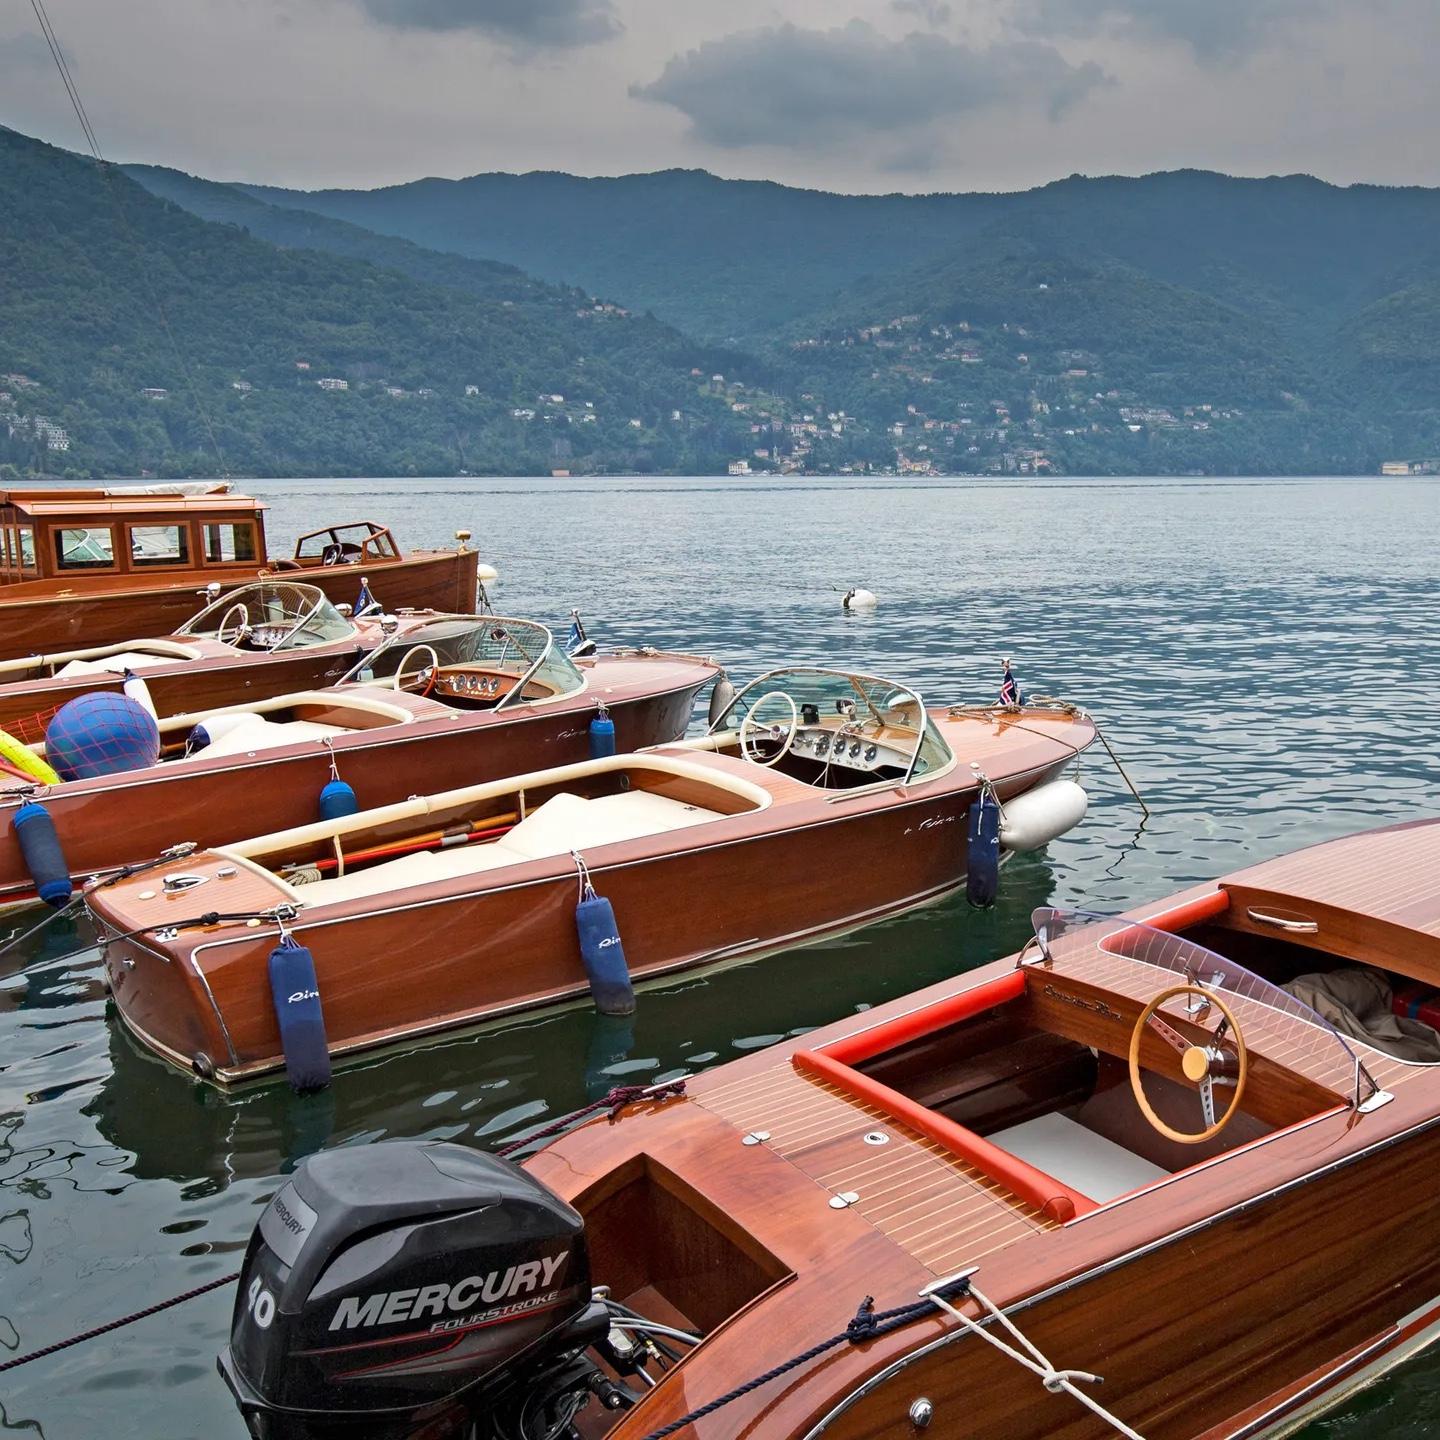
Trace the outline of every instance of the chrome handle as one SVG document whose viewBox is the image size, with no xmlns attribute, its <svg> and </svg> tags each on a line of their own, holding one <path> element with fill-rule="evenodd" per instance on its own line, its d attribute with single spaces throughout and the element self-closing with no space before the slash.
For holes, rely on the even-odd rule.
<svg viewBox="0 0 1440 1440">
<path fill-rule="evenodd" d="M 1317 922 L 1310 920 L 1290 919 L 1251 908 L 1247 908 L 1247 915 L 1252 921 L 1295 933 L 1313 934 L 1318 932 L 1319 927 Z"/>
</svg>

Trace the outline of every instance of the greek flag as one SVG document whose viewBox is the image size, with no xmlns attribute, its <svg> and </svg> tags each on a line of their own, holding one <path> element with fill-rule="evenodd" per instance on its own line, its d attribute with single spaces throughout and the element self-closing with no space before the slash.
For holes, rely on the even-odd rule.
<svg viewBox="0 0 1440 1440">
<path fill-rule="evenodd" d="M 1018 707 L 1021 703 L 1021 695 L 1011 667 L 1010 663 L 1008 659 L 1004 663 L 1004 674 L 997 702 L 1004 707 Z"/>
<path fill-rule="evenodd" d="M 379 608 L 379 604 L 368 587 L 368 578 L 362 577 L 360 592 L 352 612 L 357 618 L 366 614 L 371 610 Z"/>
</svg>

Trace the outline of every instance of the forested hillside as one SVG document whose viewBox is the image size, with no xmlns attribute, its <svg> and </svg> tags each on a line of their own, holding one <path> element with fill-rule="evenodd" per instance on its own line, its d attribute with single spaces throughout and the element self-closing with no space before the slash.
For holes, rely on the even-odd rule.
<svg viewBox="0 0 1440 1440">
<path fill-rule="evenodd" d="M 497 267 L 432 256 L 375 236 L 365 259 L 268 243 L 231 224 L 209 224 L 156 197 L 122 174 L 0 128 L 0 274 L 0 465 L 58 473 L 120 473 L 389 474 L 576 469 L 716 468 L 735 447 L 733 415 L 719 401 L 697 395 L 691 368 L 706 354 L 660 323 Z M 347 236 L 351 255 L 367 251 L 363 237 Z M 322 220 L 330 244 L 344 228 Z M 531 423 L 548 406 L 550 421 Z"/>
<path fill-rule="evenodd" d="M 578 284 L 653 313 L 695 335 L 747 343 L 772 335 L 776 326 L 830 304 L 837 292 L 862 280 L 883 282 L 920 262 L 965 257 L 984 232 L 998 229 L 1062 252 L 1107 256 L 1226 303 L 1275 307 L 1298 316 L 1335 315 L 1378 299 L 1440 256 L 1440 189 L 1335 186 L 1305 176 L 1241 179 L 1193 170 L 1139 177 L 1070 178 L 1017 194 L 835 195 L 765 183 L 722 180 L 703 172 L 669 171 L 604 180 L 543 173 L 424 180 L 375 190 L 303 192 L 246 187 L 272 203 L 300 207 L 439 249 L 519 264 L 536 276 Z"/>
<path fill-rule="evenodd" d="M 312 195 L 222 184 L 144 165 L 104 178 L 92 163 L 0 130 L 0 181 L 16 203 L 0 216 L 0 261 L 12 283 L 1 295 L 0 463 L 32 472 L 212 473 L 221 467 L 191 389 L 205 402 L 226 467 L 242 473 L 646 472 L 1191 473 L 1375 472 L 1386 459 L 1440 462 L 1440 191 L 1331 186 L 1303 177 L 1251 181 L 1191 171 L 1133 179 L 1065 180 L 1024 194 L 848 197 L 675 171 L 599 182 L 558 175 L 498 176 Z"/>
</svg>

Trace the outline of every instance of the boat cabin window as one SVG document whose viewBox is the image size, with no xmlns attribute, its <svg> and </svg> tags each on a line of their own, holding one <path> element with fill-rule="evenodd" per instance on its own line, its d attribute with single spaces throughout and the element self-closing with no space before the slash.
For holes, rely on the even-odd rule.
<svg viewBox="0 0 1440 1440">
<path fill-rule="evenodd" d="M 150 568 L 168 566 L 189 566 L 190 544 L 188 527 L 181 525 L 129 525 L 127 529 L 131 568 Z"/>
<path fill-rule="evenodd" d="M 11 523 L 0 527 L 0 565 L 8 579 L 14 580 L 38 575 L 33 527 L 26 525 L 18 525 Z"/>
<path fill-rule="evenodd" d="M 205 558 L 207 563 L 254 563 L 259 557 L 256 528 L 252 521 L 238 522 L 210 522 L 203 525 Z"/>
<path fill-rule="evenodd" d="M 850 672 L 797 668 L 767 673 L 747 685 L 710 729 L 710 734 L 732 734 L 726 748 L 817 788 L 838 790 L 921 779 L 951 764 L 953 757 L 917 693 L 897 682 Z"/>
<path fill-rule="evenodd" d="M 84 571 L 115 568 L 114 532 L 109 526 L 60 527 L 53 532 L 57 568 L 61 571 Z"/>
</svg>

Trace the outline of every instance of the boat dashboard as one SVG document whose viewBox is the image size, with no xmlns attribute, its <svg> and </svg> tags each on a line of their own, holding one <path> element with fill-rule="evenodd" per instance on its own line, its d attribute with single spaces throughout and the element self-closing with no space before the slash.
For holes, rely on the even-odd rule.
<svg viewBox="0 0 1440 1440">
<path fill-rule="evenodd" d="M 898 769 L 902 774 L 908 766 L 915 739 L 913 731 L 908 734 L 871 723 L 847 722 L 834 727 L 823 724 L 804 725 L 796 731 L 790 752 L 798 758 L 815 762 L 824 767 L 830 766 L 870 774 Z"/>
<path fill-rule="evenodd" d="M 402 688 L 462 709 L 487 709 L 496 707 L 511 694 L 522 677 L 521 673 L 468 665 L 439 667 L 404 677 Z M 531 676 L 516 700 L 533 701 L 552 698 L 556 690 L 537 677 Z"/>
</svg>

